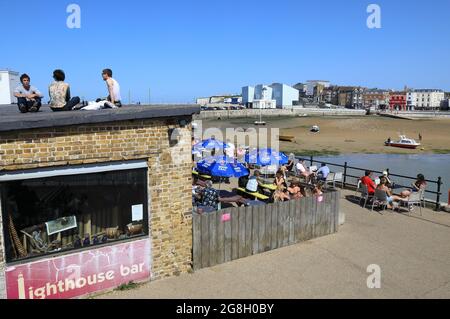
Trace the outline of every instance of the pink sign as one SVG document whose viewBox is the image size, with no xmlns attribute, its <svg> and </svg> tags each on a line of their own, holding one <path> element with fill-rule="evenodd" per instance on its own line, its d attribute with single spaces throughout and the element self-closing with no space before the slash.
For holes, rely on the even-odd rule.
<svg viewBox="0 0 450 319">
<path fill-rule="evenodd" d="M 150 239 L 136 241 L 84 251 L 74 254 L 42 260 L 12 267 L 7 267 L 6 274 L 7 295 L 8 299 L 65 299 L 77 297 L 108 289 L 114 288 L 132 281 L 136 282 L 150 279 Z"/>
<path fill-rule="evenodd" d="M 229 214 L 223 214 L 222 217 L 221 221 L 223 222 L 227 222 L 231 220 L 231 214 L 227 213 Z"/>
</svg>

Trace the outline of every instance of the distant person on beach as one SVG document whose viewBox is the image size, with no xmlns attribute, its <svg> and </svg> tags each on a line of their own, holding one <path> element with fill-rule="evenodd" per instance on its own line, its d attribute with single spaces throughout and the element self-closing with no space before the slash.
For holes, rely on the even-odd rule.
<svg viewBox="0 0 450 319">
<path fill-rule="evenodd" d="M 419 141 L 422 142 L 423 138 L 422 134 L 420 132 L 419 134 Z"/>
<path fill-rule="evenodd" d="M 376 185 L 374 181 L 373 181 L 371 177 L 373 173 L 370 171 L 366 171 L 365 174 L 365 176 L 361 178 L 361 183 L 366 186 L 367 186 L 369 195 L 374 195 L 376 187 Z"/>
<path fill-rule="evenodd" d="M 104 81 L 105 81 L 107 85 L 108 93 L 107 101 L 113 104 L 117 107 L 121 107 L 122 106 L 121 99 L 120 86 L 118 82 L 113 78 L 113 73 L 111 69 L 104 69 L 102 72 L 102 77 Z"/>
<path fill-rule="evenodd" d="M 65 74 L 63 70 L 55 70 L 53 73 L 54 82 L 50 84 L 49 89 L 50 103 L 50 107 L 54 112 L 63 111 L 71 111 L 74 107 L 80 103 L 80 97 L 75 97 L 71 98 L 70 88 L 69 84 L 65 82 Z"/>
<path fill-rule="evenodd" d="M 14 90 L 14 95 L 18 100 L 18 107 L 21 113 L 34 112 L 38 112 L 42 104 L 41 100 L 43 96 L 39 90 L 35 87 L 31 86 L 30 81 L 30 77 L 26 74 L 22 74 L 20 78 L 21 85 Z"/>
</svg>

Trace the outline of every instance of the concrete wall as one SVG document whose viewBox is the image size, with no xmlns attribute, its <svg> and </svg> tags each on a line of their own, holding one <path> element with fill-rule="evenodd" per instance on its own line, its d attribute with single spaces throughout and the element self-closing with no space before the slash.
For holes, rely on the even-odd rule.
<svg viewBox="0 0 450 319">
<path fill-rule="evenodd" d="M 149 174 L 149 224 L 152 243 L 152 280 L 186 273 L 191 269 L 192 229 L 191 170 L 191 125 L 181 128 L 176 120 L 137 120 L 119 122 L 33 130 L 4 133 L 0 134 L 0 170 L 22 170 L 49 167 L 144 159 L 148 160 Z M 180 128 L 181 139 L 177 146 L 169 147 L 169 128 Z M 3 232 L 0 232 L 0 299 L 2 294 L 4 260 L 3 251 Z"/>
<path fill-rule="evenodd" d="M 296 116 L 308 115 L 309 116 L 362 116 L 367 114 L 365 110 L 337 109 L 330 109 L 308 108 L 294 108 L 292 109 L 275 109 L 261 110 L 264 117 Z M 235 118 L 251 118 L 253 119 L 260 115 L 260 110 L 252 109 L 246 109 L 242 110 L 218 111 L 206 111 L 202 112 L 194 117 L 196 120 L 203 119 L 215 119 L 222 118 L 220 119 Z"/>
<path fill-rule="evenodd" d="M 16 98 L 13 96 L 13 92 L 16 87 L 20 84 L 19 75 L 19 74 L 15 72 L 5 71 L 0 71 L 0 105 L 4 105 L 11 104 L 16 102 Z"/>
</svg>

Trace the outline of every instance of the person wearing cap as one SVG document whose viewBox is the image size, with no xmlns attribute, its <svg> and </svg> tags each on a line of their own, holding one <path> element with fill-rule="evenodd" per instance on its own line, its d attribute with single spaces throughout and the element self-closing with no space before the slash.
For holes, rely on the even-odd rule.
<svg viewBox="0 0 450 319">
<path fill-rule="evenodd" d="M 386 186 L 390 188 L 393 188 L 394 184 L 389 177 L 389 172 L 386 170 L 382 173 L 383 175 L 379 177 L 380 181 L 384 178 L 386 181 Z"/>
</svg>

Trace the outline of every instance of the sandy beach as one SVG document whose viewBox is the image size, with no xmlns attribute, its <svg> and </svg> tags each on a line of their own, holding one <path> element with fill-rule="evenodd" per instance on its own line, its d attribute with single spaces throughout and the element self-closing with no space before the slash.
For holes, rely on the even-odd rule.
<svg viewBox="0 0 450 319">
<path fill-rule="evenodd" d="M 267 128 L 280 128 L 280 135 L 288 135 L 295 136 L 295 142 L 280 142 L 280 149 L 285 152 L 292 152 L 303 155 L 325 155 L 354 154 L 358 153 L 369 154 L 383 153 L 388 154 L 450 154 L 450 119 L 404 120 L 371 116 L 369 117 L 292 117 L 268 118 L 263 120 L 267 122 Z M 224 133 L 226 128 L 240 128 L 247 129 L 256 127 L 252 123 L 257 119 L 233 119 L 229 120 L 217 120 L 203 121 L 203 128 L 220 128 Z M 416 150 L 407 150 L 383 146 L 384 142 L 390 137 L 395 141 L 400 134 L 418 140 L 420 133 L 423 138 L 422 147 Z M 311 133 L 310 128 L 314 125 L 318 125 L 322 131 L 317 134 Z"/>
</svg>

